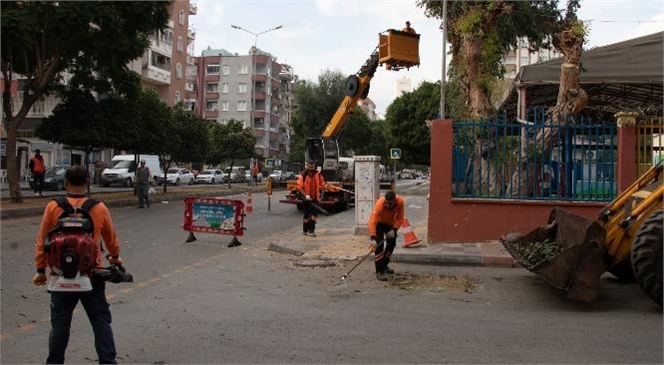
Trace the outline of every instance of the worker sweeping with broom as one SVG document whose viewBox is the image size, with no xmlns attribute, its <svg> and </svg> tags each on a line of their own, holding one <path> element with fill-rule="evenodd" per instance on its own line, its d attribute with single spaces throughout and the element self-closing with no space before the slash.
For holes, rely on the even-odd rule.
<svg viewBox="0 0 664 365">
<path fill-rule="evenodd" d="M 379 198 L 374 207 L 368 223 L 368 228 L 371 241 L 370 251 L 375 252 L 375 260 L 376 278 L 381 281 L 388 281 L 388 274 L 393 274 L 394 272 L 389 266 L 390 258 L 396 246 L 397 230 L 402 226 L 404 218 L 405 201 L 402 197 L 398 196 L 392 191 L 388 191 L 383 197 Z M 383 243 L 383 239 L 385 244 L 377 245 L 377 241 Z"/>
</svg>

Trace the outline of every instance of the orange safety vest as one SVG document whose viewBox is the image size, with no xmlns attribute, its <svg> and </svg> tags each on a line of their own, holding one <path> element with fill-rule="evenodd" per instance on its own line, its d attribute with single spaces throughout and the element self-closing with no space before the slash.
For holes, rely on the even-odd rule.
<svg viewBox="0 0 664 365">
<path fill-rule="evenodd" d="M 303 190 L 306 195 L 310 195 L 313 200 L 318 200 L 320 190 L 324 188 L 325 184 L 324 179 L 320 173 L 317 172 L 310 176 L 304 173 L 298 177 L 297 184 L 298 188 Z"/>
<path fill-rule="evenodd" d="M 33 162 L 33 173 L 44 173 L 45 171 L 45 166 L 43 160 L 44 159 L 36 158 L 38 157 L 34 157 L 31 159 Z"/>
</svg>

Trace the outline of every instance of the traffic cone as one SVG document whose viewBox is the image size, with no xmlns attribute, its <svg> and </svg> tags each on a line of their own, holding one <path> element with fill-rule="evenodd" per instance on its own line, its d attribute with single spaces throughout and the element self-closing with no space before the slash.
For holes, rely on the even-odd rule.
<svg viewBox="0 0 664 365">
<path fill-rule="evenodd" d="M 404 218 L 404 220 L 402 226 L 403 231 L 404 235 L 404 242 L 402 246 L 403 247 L 408 247 L 412 245 L 414 245 L 421 242 L 421 240 L 417 239 L 417 238 L 414 232 L 411 228 L 407 218 Z"/>
<path fill-rule="evenodd" d="M 253 211 L 252 203 L 251 192 L 248 192 L 247 200 L 245 210 L 246 213 L 252 213 Z"/>
</svg>

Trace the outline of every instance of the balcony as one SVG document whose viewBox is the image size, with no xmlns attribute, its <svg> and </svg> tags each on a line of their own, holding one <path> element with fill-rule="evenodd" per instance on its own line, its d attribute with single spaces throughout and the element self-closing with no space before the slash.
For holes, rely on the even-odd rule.
<svg viewBox="0 0 664 365">
<path fill-rule="evenodd" d="M 188 38 L 191 42 L 191 40 L 195 40 L 196 38 L 196 32 L 191 30 L 192 29 L 189 29 L 187 34 L 188 36 Z"/>
<path fill-rule="evenodd" d="M 266 98 L 266 93 L 263 91 L 256 91 L 254 97 L 255 100 L 265 100 Z"/>
<path fill-rule="evenodd" d="M 206 118 L 217 118 L 218 116 L 218 111 L 215 110 L 215 111 L 206 110 L 204 116 Z"/>
<path fill-rule="evenodd" d="M 197 5 L 195 3 L 191 2 L 190 1 L 189 8 L 189 15 L 197 15 Z"/>
<path fill-rule="evenodd" d="M 263 74 L 253 74 L 252 76 L 252 80 L 255 82 L 265 82 L 267 79 L 267 75 Z"/>
<path fill-rule="evenodd" d="M 265 130 L 259 129 L 253 129 L 253 131 L 254 137 L 261 138 L 265 136 L 266 132 Z"/>
<path fill-rule="evenodd" d="M 172 55 L 173 51 L 172 45 L 167 42 L 161 41 L 152 37 L 151 36 L 150 49 L 152 50 L 168 57 L 168 55 Z"/>
<path fill-rule="evenodd" d="M 143 67 L 141 74 L 141 79 L 147 83 L 151 83 L 159 85 L 170 85 L 171 81 L 171 73 L 160 68 L 150 65 L 148 65 Z"/>
<path fill-rule="evenodd" d="M 190 81 L 186 81 L 185 84 L 185 91 L 188 92 L 193 92 L 194 90 L 194 83 Z"/>
<path fill-rule="evenodd" d="M 279 139 L 279 133 L 275 131 L 271 130 L 270 130 L 269 134 L 269 138 L 271 142 L 278 141 Z"/>
<path fill-rule="evenodd" d="M 219 93 L 215 92 L 206 91 L 205 98 L 207 100 L 213 101 L 214 100 L 218 100 L 219 98 Z"/>
<path fill-rule="evenodd" d="M 253 113 L 253 118 L 256 119 L 256 118 L 260 119 L 264 119 L 265 117 L 265 111 L 263 110 L 255 110 Z"/>
</svg>

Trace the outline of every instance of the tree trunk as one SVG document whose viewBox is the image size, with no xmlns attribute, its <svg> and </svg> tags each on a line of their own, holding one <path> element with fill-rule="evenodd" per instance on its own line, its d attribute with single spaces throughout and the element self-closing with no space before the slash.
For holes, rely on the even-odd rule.
<svg viewBox="0 0 664 365">
<path fill-rule="evenodd" d="M 559 90 L 556 106 L 547 111 L 544 127 L 539 130 L 535 138 L 531 140 L 521 139 L 521 147 L 516 158 L 518 162 L 517 167 L 513 173 L 509 193 L 511 197 L 529 197 L 535 195 L 540 181 L 542 162 L 550 160 L 552 144 L 557 141 L 562 127 L 567 126 L 570 117 L 577 115 L 587 105 L 588 95 L 580 86 L 580 59 L 582 51 L 583 37 L 575 34 L 569 29 L 561 33 L 559 37 L 560 49 L 565 58 L 565 62 L 561 66 L 561 72 Z"/>
<path fill-rule="evenodd" d="M 478 37 L 464 36 L 461 48 L 464 52 L 464 59 L 467 69 L 466 86 L 468 90 L 469 112 L 471 119 L 478 121 L 486 119 L 491 110 L 490 103 L 485 89 L 481 83 L 482 73 L 482 50 L 484 46 L 484 40 Z M 478 128 L 475 132 L 473 154 L 469 161 L 472 165 L 473 177 L 473 195 L 489 196 L 495 194 L 497 178 L 494 161 L 495 151 L 495 128 L 487 127 L 486 131 Z"/>
</svg>

